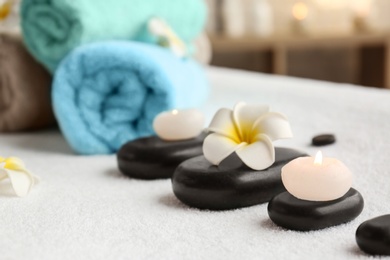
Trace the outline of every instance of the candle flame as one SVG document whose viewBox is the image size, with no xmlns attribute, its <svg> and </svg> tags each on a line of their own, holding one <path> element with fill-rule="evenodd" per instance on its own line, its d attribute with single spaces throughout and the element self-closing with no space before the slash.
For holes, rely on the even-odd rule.
<svg viewBox="0 0 390 260">
<path fill-rule="evenodd" d="M 175 109 L 176 110 L 172 110 L 172 114 L 175 115 L 176 115 L 180 112 L 179 111 Z"/>
<path fill-rule="evenodd" d="M 314 163 L 314 164 L 318 165 L 322 165 L 323 157 L 322 152 L 320 151 L 318 151 L 315 158 Z"/>
<path fill-rule="evenodd" d="M 354 0 L 354 3 L 353 8 L 355 12 L 356 16 L 364 18 L 368 16 L 371 10 L 371 0 Z"/>
<path fill-rule="evenodd" d="M 297 3 L 293 6 L 292 13 L 295 19 L 302 21 L 303 20 L 308 16 L 308 9 L 306 5 L 304 3 L 300 2 L 298 3 Z"/>
</svg>

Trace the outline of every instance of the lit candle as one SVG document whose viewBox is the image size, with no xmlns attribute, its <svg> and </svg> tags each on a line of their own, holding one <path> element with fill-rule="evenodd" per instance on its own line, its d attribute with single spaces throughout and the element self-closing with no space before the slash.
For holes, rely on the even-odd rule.
<svg viewBox="0 0 390 260">
<path fill-rule="evenodd" d="M 194 138 L 198 136 L 202 132 L 204 128 L 204 115 L 199 111 L 195 109 L 189 109 L 185 110 L 174 110 L 160 113 L 154 120 L 153 125 L 154 129 L 156 133 L 161 139 L 169 141 L 173 141 L 184 140 Z"/>
<path fill-rule="evenodd" d="M 348 1 L 336 0 L 315 0 L 313 3 L 316 10 L 316 14 L 313 19 L 314 23 L 313 29 L 316 32 L 314 33 L 335 35 L 336 34 L 349 34 L 353 29 L 351 21 L 352 15 L 350 8 L 350 4 L 352 3 L 352 0 Z M 353 0 L 354 1 L 358 0 Z"/>
<path fill-rule="evenodd" d="M 368 19 L 371 9 L 371 0 L 355 0 L 353 3 L 352 7 L 354 10 L 355 15 L 354 19 L 353 23 L 354 21 L 355 30 L 359 32 L 364 32 L 369 31 Z"/>
<path fill-rule="evenodd" d="M 301 2 L 297 2 L 293 7 L 292 12 L 293 18 L 292 25 L 292 29 L 294 33 L 301 34 L 306 33 L 306 29 L 304 27 L 304 20 L 307 18 L 308 14 L 308 9 L 307 5 Z"/>
<path fill-rule="evenodd" d="M 348 168 L 339 160 L 332 158 L 322 158 L 322 153 L 318 152 L 315 159 L 312 157 L 301 157 L 294 160 L 289 163 L 282 168 L 282 181 L 286 189 L 290 194 L 299 199 L 313 201 L 331 201 L 342 197 L 348 192 L 352 184 L 352 174 Z"/>
<path fill-rule="evenodd" d="M 354 0 L 352 6 L 357 17 L 358 16 L 364 18 L 365 18 L 369 15 L 371 7 L 371 0 Z"/>
</svg>

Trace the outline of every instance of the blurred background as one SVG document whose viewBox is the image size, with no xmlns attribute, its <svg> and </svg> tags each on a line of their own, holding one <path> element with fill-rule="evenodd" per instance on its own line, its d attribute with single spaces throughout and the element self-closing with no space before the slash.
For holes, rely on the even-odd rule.
<svg viewBox="0 0 390 260">
<path fill-rule="evenodd" d="M 290 0 L 207 0 L 209 7 L 209 19 L 207 27 L 207 31 L 212 43 L 213 51 L 212 65 L 240 69 L 338 82 L 357 84 L 371 87 L 390 88 L 390 17 L 388 13 L 390 6 L 390 0 L 304 0 L 300 1 Z"/>
</svg>

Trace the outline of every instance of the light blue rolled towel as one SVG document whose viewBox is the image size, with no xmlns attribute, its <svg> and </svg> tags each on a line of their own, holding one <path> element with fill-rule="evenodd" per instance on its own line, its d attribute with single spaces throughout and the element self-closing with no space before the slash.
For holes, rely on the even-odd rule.
<svg viewBox="0 0 390 260">
<path fill-rule="evenodd" d="M 198 37 L 203 30 L 207 14 L 206 7 L 203 0 L 23 0 L 21 9 L 23 37 L 27 47 L 36 59 L 45 65 L 53 73 L 60 61 L 73 49 L 84 44 L 105 40 L 127 40 L 157 43 L 158 39 L 149 33 L 147 23 L 153 17 L 159 17 L 167 22 L 184 42 L 190 45 L 193 40 Z"/>
<path fill-rule="evenodd" d="M 153 134 L 152 123 L 155 116 L 162 111 L 177 108 L 186 108 L 199 106 L 207 97 L 208 91 L 208 84 L 202 67 L 192 60 L 179 58 L 169 50 L 158 46 L 133 42 L 109 41 L 81 46 L 69 54 L 61 63 L 54 76 L 53 90 L 52 95 L 54 110 L 61 129 L 65 137 L 73 149 L 79 154 L 108 154 L 116 152 L 124 143 L 139 137 Z"/>
</svg>

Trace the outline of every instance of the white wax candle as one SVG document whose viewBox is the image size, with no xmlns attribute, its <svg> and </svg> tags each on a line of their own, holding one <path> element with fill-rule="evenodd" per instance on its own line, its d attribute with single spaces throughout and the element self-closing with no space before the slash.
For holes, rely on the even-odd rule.
<svg viewBox="0 0 390 260">
<path fill-rule="evenodd" d="M 250 5 L 248 12 L 247 19 L 249 30 L 253 35 L 261 37 L 266 37 L 271 35 L 274 31 L 274 21 L 273 10 L 271 5 L 268 0 L 251 0 Z"/>
<path fill-rule="evenodd" d="M 173 141 L 189 139 L 197 137 L 204 129 L 204 115 L 199 111 L 195 109 L 189 109 L 185 110 L 174 110 L 160 113 L 154 120 L 153 125 L 154 129 L 156 133 L 161 139 L 169 141 Z"/>
<path fill-rule="evenodd" d="M 299 34 L 303 34 L 307 32 L 307 24 L 306 19 L 308 15 L 308 9 L 307 5 L 301 2 L 294 4 L 292 11 L 293 18 L 292 23 L 292 29 L 293 33 Z"/>
<path fill-rule="evenodd" d="M 245 20 L 246 20 L 244 4 L 242 1 L 232 0 L 224 0 L 222 6 L 222 10 L 223 28 L 225 33 L 230 37 L 236 38 L 245 35 L 246 31 L 246 25 Z"/>
<path fill-rule="evenodd" d="M 352 174 L 348 168 L 339 160 L 332 158 L 324 158 L 322 161 L 322 154 L 319 152 L 316 157 L 316 161 L 313 157 L 301 157 L 294 160 L 289 163 L 282 168 L 282 181 L 286 189 L 290 194 L 299 199 L 313 201 L 329 201 L 337 199 L 345 195 L 351 187 L 352 183 Z"/>
</svg>

